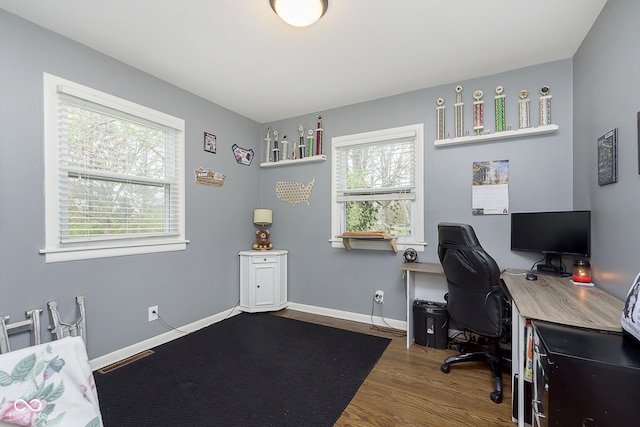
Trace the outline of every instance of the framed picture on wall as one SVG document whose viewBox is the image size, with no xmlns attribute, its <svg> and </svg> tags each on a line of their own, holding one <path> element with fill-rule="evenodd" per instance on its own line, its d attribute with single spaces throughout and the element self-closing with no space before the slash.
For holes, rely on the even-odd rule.
<svg viewBox="0 0 640 427">
<path fill-rule="evenodd" d="M 602 136 L 597 140 L 598 156 L 598 183 L 600 186 L 610 184 L 617 182 L 617 127 Z"/>
<path fill-rule="evenodd" d="M 217 140 L 216 135 L 209 133 L 205 132 L 204 135 L 204 151 L 205 151 L 216 154 L 216 150 Z"/>
</svg>

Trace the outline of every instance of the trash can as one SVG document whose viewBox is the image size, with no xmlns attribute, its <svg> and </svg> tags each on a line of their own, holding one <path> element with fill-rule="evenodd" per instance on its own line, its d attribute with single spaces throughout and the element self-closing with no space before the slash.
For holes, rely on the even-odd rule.
<svg viewBox="0 0 640 427">
<path fill-rule="evenodd" d="M 442 349 L 446 349 L 448 340 L 448 319 L 447 304 L 416 299 L 413 305 L 414 333 L 415 343 L 424 346 Z"/>
</svg>

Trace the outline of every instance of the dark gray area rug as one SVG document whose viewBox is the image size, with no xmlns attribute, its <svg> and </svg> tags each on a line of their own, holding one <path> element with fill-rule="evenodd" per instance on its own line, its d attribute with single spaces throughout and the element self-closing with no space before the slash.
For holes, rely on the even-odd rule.
<svg viewBox="0 0 640 427">
<path fill-rule="evenodd" d="M 155 353 L 105 374 L 94 373 L 104 423 L 106 427 L 150 426 L 333 426 L 388 345 L 389 339 L 314 324 L 263 313 L 243 313 L 152 349 Z"/>
</svg>

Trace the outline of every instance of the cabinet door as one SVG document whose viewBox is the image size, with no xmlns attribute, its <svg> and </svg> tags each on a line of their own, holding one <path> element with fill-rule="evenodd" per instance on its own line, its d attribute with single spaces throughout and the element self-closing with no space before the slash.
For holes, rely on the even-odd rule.
<svg viewBox="0 0 640 427">
<path fill-rule="evenodd" d="M 278 281 L 276 263 L 266 263 L 262 264 L 254 264 L 255 279 L 254 284 L 254 294 L 255 298 L 254 303 L 255 307 L 264 306 L 272 306 L 276 304 L 276 293 Z"/>
</svg>

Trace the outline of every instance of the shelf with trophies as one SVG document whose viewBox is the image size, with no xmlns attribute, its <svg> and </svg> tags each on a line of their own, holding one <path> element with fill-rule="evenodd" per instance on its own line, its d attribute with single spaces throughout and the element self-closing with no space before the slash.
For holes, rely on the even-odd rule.
<svg viewBox="0 0 640 427">
<path fill-rule="evenodd" d="M 484 127 L 484 103 L 482 99 L 484 95 L 481 90 L 476 90 L 473 94 L 474 99 L 473 108 L 473 136 L 464 131 L 464 104 L 462 100 L 463 86 L 457 85 L 455 89 L 456 95 L 456 102 L 454 106 L 454 138 L 445 132 L 445 102 L 443 98 L 438 98 L 436 102 L 436 138 L 433 144 L 437 147 L 444 147 L 464 144 L 545 134 L 555 132 L 559 129 L 558 125 L 551 123 L 551 102 L 550 87 L 546 85 L 540 88 L 539 109 L 540 118 L 538 127 L 531 127 L 530 114 L 530 102 L 528 90 L 522 90 L 518 93 L 519 97 L 518 105 L 519 125 L 518 129 L 512 129 L 512 124 L 506 124 L 505 117 L 505 99 L 503 86 L 496 86 L 494 99 L 496 132 L 492 133 Z"/>
<path fill-rule="evenodd" d="M 293 139 L 289 140 L 286 134 L 282 136 L 282 140 L 280 140 L 280 135 L 278 130 L 272 130 L 267 126 L 265 141 L 264 160 L 259 166 L 263 168 L 270 167 L 277 167 L 304 163 L 326 161 L 326 156 L 323 152 L 322 138 L 323 134 L 322 123 L 322 115 L 317 115 L 317 127 L 314 129 L 310 128 L 306 130 L 301 123 L 298 127 L 298 140 Z"/>
</svg>

